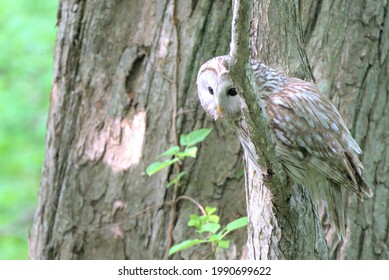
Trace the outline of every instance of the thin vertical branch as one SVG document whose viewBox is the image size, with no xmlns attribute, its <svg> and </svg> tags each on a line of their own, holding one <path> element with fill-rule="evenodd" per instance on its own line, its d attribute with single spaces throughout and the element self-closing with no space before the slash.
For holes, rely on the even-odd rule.
<svg viewBox="0 0 389 280">
<path fill-rule="evenodd" d="M 249 61 L 250 55 L 249 48 L 249 44 L 250 24 L 253 12 L 253 0 L 233 0 L 233 15 L 232 28 L 230 48 L 231 66 L 236 67 L 240 67 L 240 69 L 245 69 L 243 68 Z"/>
<path fill-rule="evenodd" d="M 172 13 L 171 17 L 175 40 L 175 50 L 174 57 L 175 55 L 174 68 L 174 73 L 172 85 L 173 102 L 172 125 L 171 129 L 175 146 L 178 146 L 177 122 L 178 100 L 178 82 L 179 60 L 179 40 L 177 24 L 176 11 L 176 1 L 172 0 Z M 167 244 L 164 259 L 169 259 L 169 250 L 173 243 L 173 233 L 174 227 L 177 217 L 177 205 L 178 187 L 178 183 L 174 183 L 173 190 L 172 204 L 170 210 L 169 220 L 169 224 L 167 230 Z M 178 175 L 181 171 L 181 167 L 179 162 L 174 163 L 174 169 Z"/>
<path fill-rule="evenodd" d="M 232 32 L 230 48 L 230 74 L 236 85 L 241 96 L 247 105 L 249 113 L 245 115 L 247 121 L 249 125 L 256 129 L 253 134 L 259 136 L 256 142 L 256 151 L 259 157 L 261 167 L 266 171 L 273 168 L 274 163 L 278 163 L 274 150 L 274 145 L 270 140 L 270 132 L 268 124 L 263 115 L 260 106 L 260 101 L 255 91 L 255 85 L 250 64 L 250 53 L 249 49 L 250 31 L 250 24 L 253 12 L 253 0 L 234 0 L 233 18 L 232 27 Z M 282 169 L 279 163 L 276 168 L 277 173 L 282 173 Z M 286 180 L 282 180 L 276 184 L 282 184 Z"/>
<path fill-rule="evenodd" d="M 238 91 L 247 106 L 247 110 L 243 110 L 245 127 L 245 133 L 254 146 L 257 158 L 255 165 L 260 167 L 260 175 L 255 169 L 250 159 L 246 159 L 245 171 L 246 175 L 246 183 L 247 210 L 249 219 L 248 234 L 249 238 L 248 243 L 249 258 L 254 259 L 297 259 L 328 258 L 328 252 L 318 218 L 315 212 L 310 199 L 306 197 L 302 189 L 293 187 L 286 174 L 275 151 L 275 145 L 271 139 L 269 124 L 261 106 L 261 95 L 257 93 L 250 62 L 250 24 L 253 12 L 253 0 L 234 0 L 234 5 L 230 51 L 230 76 L 235 83 Z M 310 228 L 305 228 L 307 219 L 314 222 L 308 222 Z"/>
<path fill-rule="evenodd" d="M 262 168 L 264 175 L 273 174 L 277 176 L 271 176 L 268 181 L 270 186 L 281 186 L 286 185 L 287 179 L 284 171 L 275 152 L 275 148 L 274 144 L 271 140 L 270 131 L 268 122 L 264 116 L 262 110 L 259 97 L 256 93 L 256 88 L 253 75 L 250 64 L 250 53 L 249 49 L 250 31 L 250 26 L 253 10 L 253 0 L 234 0 L 234 5 L 231 42 L 230 48 L 230 74 L 236 85 L 241 96 L 244 100 L 248 108 L 248 112 L 245 112 L 245 119 L 249 126 L 249 130 L 259 158 L 259 165 Z"/>
<path fill-rule="evenodd" d="M 175 58 L 174 63 L 174 73 L 172 86 L 173 102 L 172 125 L 171 129 L 172 131 L 175 146 L 178 146 L 177 124 L 178 98 L 178 82 L 179 60 L 179 43 L 177 23 L 176 12 L 176 5 L 175 0 L 173 0 L 172 3 L 172 25 L 174 34 L 175 42 L 175 50 L 174 54 Z"/>
</svg>

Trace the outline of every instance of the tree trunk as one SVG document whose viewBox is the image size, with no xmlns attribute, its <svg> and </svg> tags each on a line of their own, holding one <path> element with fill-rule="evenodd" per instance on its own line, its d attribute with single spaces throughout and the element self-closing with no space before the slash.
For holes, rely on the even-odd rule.
<svg viewBox="0 0 389 280">
<path fill-rule="evenodd" d="M 389 143 L 388 139 L 389 121 L 389 81 L 388 77 L 389 69 L 389 3 L 383 0 L 375 1 L 362 0 L 354 1 L 308 1 L 303 0 L 300 4 L 303 22 L 307 53 L 317 83 L 322 92 L 330 97 L 339 110 L 354 137 L 364 152 L 361 159 L 365 167 L 364 171 L 366 180 L 373 190 L 374 197 L 361 203 L 355 195 L 349 195 L 346 202 L 347 208 L 346 215 L 347 219 L 345 240 L 340 244 L 329 230 L 327 236 L 332 252 L 332 258 L 345 259 L 389 259 L 389 241 L 388 237 L 389 229 L 388 217 L 389 191 Z"/>
<path fill-rule="evenodd" d="M 165 188 L 174 171 L 166 169 L 150 177 L 144 174 L 146 167 L 161 153 L 174 144 L 174 130 L 178 135 L 203 127 L 213 127 L 213 132 L 203 144 L 195 161 L 186 160 L 184 168 L 189 174 L 176 195 L 186 195 L 205 205 L 217 207 L 223 225 L 245 214 L 243 178 L 236 179 L 236 173 L 243 168 L 239 143 L 232 131 L 206 117 L 198 102 L 195 80 L 199 66 L 208 58 L 227 53 L 230 37 L 231 3 L 222 1 L 80 1 L 62 0 L 58 13 L 58 28 L 51 105 L 47 127 L 46 154 L 33 235 L 30 244 L 30 257 L 38 259 L 163 259 L 169 246 L 195 236 L 195 232 L 186 228 L 190 213 L 200 214 L 196 206 L 183 199 L 172 205 L 173 190 Z M 245 231 L 241 230 L 232 236 L 233 243 L 229 250 L 214 252 L 209 244 L 183 251 L 174 258 L 190 259 L 241 258 L 246 241 Z M 174 106 L 176 97 L 178 106 L 176 113 Z M 175 97 L 175 85 L 179 89 Z M 172 122 L 175 112 L 178 117 Z"/>
<path fill-rule="evenodd" d="M 195 232 L 187 229 L 189 214 L 200 214 L 196 206 L 184 199 L 172 204 L 172 198 L 183 195 L 193 198 L 202 204 L 217 207 L 223 224 L 246 214 L 243 179 L 236 176 L 243 167 L 239 141 L 230 129 L 206 117 L 198 101 L 195 84 L 197 72 L 201 64 L 212 57 L 227 54 L 230 41 L 232 8 L 230 1 L 180 1 L 176 0 L 118 1 L 113 0 L 95 1 L 61 0 L 58 15 L 58 28 L 51 104 L 47 126 L 46 151 L 33 235 L 30 241 L 30 257 L 36 259 L 162 259 L 171 245 L 195 236 Z M 253 54 L 275 68 L 282 69 L 291 76 L 310 78 L 303 49 L 304 43 L 316 79 L 323 92 L 329 95 L 340 110 L 364 152 L 363 160 L 368 181 L 376 192 L 374 198 L 362 204 L 352 195 L 348 201 L 346 242 L 337 245 L 327 231 L 327 235 L 333 250 L 333 257 L 354 259 L 361 258 L 388 259 L 388 164 L 388 87 L 388 44 L 389 24 L 388 7 L 383 0 L 369 6 L 362 1 L 352 5 L 339 0 L 328 3 L 301 0 L 299 4 L 303 21 L 301 37 L 297 9 L 288 1 L 256 2 L 258 34 L 254 34 Z M 172 167 L 149 177 L 145 173 L 146 167 L 161 153 L 175 144 L 176 136 L 202 127 L 212 127 L 213 131 L 201 146 L 196 160 L 185 160 L 183 168 L 189 173 L 175 195 L 166 185 L 176 171 Z M 215 251 L 208 245 L 203 245 L 177 253 L 173 258 L 192 259 L 236 259 L 246 257 L 246 235 L 242 229 L 233 235 L 230 250 Z M 297 242 L 288 245 L 288 257 L 303 258 Z M 297 195 L 309 204 L 301 189 L 297 189 Z"/>
</svg>

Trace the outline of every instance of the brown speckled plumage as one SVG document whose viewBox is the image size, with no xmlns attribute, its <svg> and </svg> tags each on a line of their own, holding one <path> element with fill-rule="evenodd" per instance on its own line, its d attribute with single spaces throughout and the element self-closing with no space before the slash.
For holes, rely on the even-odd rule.
<svg viewBox="0 0 389 280">
<path fill-rule="evenodd" d="M 342 189 L 347 189 L 356 193 L 361 200 L 372 196 L 372 192 L 362 177 L 362 165 L 357 156 L 363 152 L 351 135 L 337 110 L 326 96 L 322 95 L 315 84 L 295 78 L 288 78 L 253 59 L 251 63 L 257 87 L 257 91 L 269 122 L 273 140 L 276 145 L 276 152 L 289 177 L 297 184 L 305 186 L 314 198 L 325 200 L 330 218 L 336 227 L 339 236 L 343 236 L 345 227 L 342 199 Z M 235 129 L 247 156 L 254 165 L 256 164 L 253 145 L 244 132 L 244 118 L 242 112 L 247 107 L 238 94 L 233 95 L 234 84 L 229 76 L 227 55 L 209 60 L 200 68 L 197 81 L 199 97 L 202 105 L 207 113 L 215 118 L 222 117 L 235 125 Z"/>
</svg>

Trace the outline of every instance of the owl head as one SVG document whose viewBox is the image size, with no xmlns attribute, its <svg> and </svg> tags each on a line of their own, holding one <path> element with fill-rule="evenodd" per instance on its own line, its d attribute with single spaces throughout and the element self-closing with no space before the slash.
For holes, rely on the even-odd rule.
<svg viewBox="0 0 389 280">
<path fill-rule="evenodd" d="M 229 74 L 229 56 L 220 56 L 211 59 L 202 65 L 198 72 L 197 81 L 198 95 L 202 106 L 206 112 L 216 120 L 217 118 L 222 117 L 227 119 L 234 120 L 241 118 L 242 114 L 241 110 L 242 106 L 242 101 L 240 96 L 238 95 L 236 87 Z"/>
</svg>

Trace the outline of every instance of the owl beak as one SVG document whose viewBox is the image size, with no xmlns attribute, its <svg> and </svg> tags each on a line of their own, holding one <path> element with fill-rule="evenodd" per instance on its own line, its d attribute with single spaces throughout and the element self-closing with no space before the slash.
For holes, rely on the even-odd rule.
<svg viewBox="0 0 389 280">
<path fill-rule="evenodd" d="M 222 114 L 222 110 L 220 105 L 218 103 L 217 109 L 218 115 L 221 115 Z"/>
<path fill-rule="evenodd" d="M 218 103 L 217 108 L 217 114 L 214 116 L 215 122 L 218 118 L 222 113 L 221 107 Z"/>
</svg>

